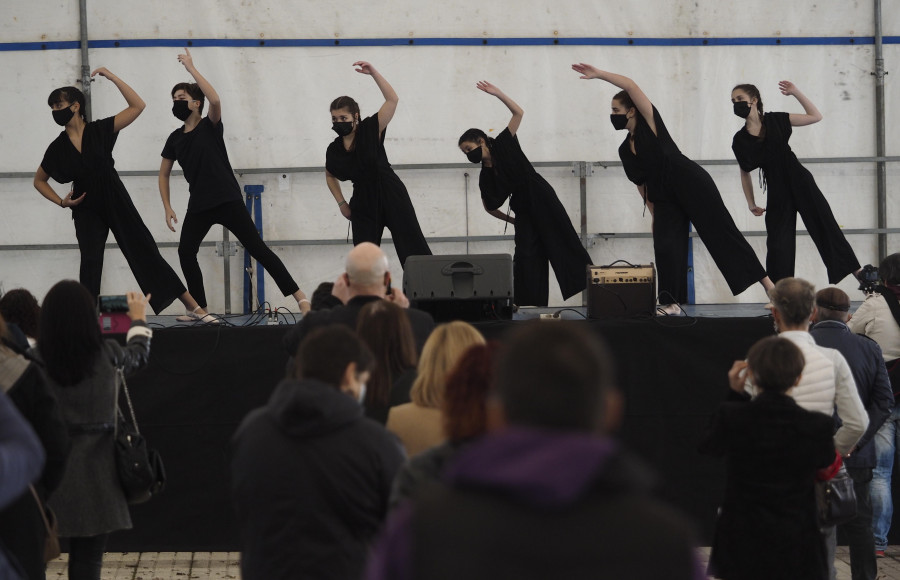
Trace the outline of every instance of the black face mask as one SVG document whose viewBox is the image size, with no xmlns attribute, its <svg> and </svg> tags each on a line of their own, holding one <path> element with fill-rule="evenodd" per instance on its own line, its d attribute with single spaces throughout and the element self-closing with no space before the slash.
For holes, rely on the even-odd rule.
<svg viewBox="0 0 900 580">
<path fill-rule="evenodd" d="M 483 156 L 483 150 L 481 146 L 479 146 L 476 148 L 471 150 L 465 154 L 468 160 L 473 163 L 481 163 Z"/>
<path fill-rule="evenodd" d="M 65 126 L 73 117 L 75 113 L 70 106 L 66 108 L 52 111 L 52 115 L 54 120 L 57 124 L 61 126 Z"/>
<path fill-rule="evenodd" d="M 620 130 L 625 129 L 628 122 L 627 114 L 611 114 L 610 117 L 611 122 L 615 130 Z"/>
<path fill-rule="evenodd" d="M 738 101 L 733 103 L 733 107 L 734 113 L 738 117 L 746 119 L 749 115 L 751 111 L 751 107 L 749 102 L 743 101 Z"/>
<path fill-rule="evenodd" d="M 187 120 L 191 116 L 192 112 L 189 107 L 189 101 L 185 100 L 173 100 L 172 112 L 174 116 L 182 122 Z"/>
<path fill-rule="evenodd" d="M 343 137 L 349 135 L 353 130 L 353 122 L 348 121 L 346 122 L 334 122 L 332 128 L 339 136 Z"/>
</svg>

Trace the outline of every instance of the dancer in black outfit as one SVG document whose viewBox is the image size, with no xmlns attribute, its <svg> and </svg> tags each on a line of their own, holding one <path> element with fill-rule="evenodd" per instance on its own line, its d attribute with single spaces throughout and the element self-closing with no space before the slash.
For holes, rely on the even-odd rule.
<svg viewBox="0 0 900 580">
<path fill-rule="evenodd" d="M 33 185 L 46 199 L 63 208 L 71 208 L 81 256 L 80 281 L 96 299 L 100 292 L 105 243 L 111 230 L 142 291 L 152 295 L 150 305 L 157 314 L 178 299 L 204 322 L 219 322 L 216 318 L 207 314 L 187 291 L 174 271 L 160 254 L 152 235 L 144 224 L 114 166 L 112 152 L 120 131 L 132 123 L 144 109 L 145 104 L 133 89 L 104 67 L 92 71 L 91 76 L 100 75 L 114 82 L 129 106 L 114 116 L 88 123 L 84 115 L 85 99 L 83 93 L 75 87 L 63 87 L 53 91 L 47 99 L 55 121 L 66 128 L 48 147 L 34 178 Z M 73 182 L 71 192 L 61 198 L 48 183 L 50 177 L 60 183 Z"/>
<path fill-rule="evenodd" d="M 354 245 L 367 241 L 380 245 L 385 226 L 389 229 L 401 264 L 411 255 L 432 255 L 418 222 L 415 211 L 405 186 L 390 166 L 384 146 L 385 131 L 395 112 L 399 98 L 391 86 L 371 64 L 359 60 L 354 65 L 357 72 L 372 76 L 385 98 L 385 102 L 376 114 L 361 120 L 359 106 L 351 97 L 343 96 L 334 100 L 330 107 L 334 131 L 339 135 L 328 147 L 326 153 L 326 182 L 343 216 L 351 221 Z M 353 182 L 353 194 L 349 203 L 344 199 L 339 181 L 348 180 Z"/>
<path fill-rule="evenodd" d="M 637 185 L 638 191 L 653 217 L 654 250 L 659 279 L 659 303 L 670 307 L 665 310 L 671 314 L 671 302 L 681 303 L 687 301 L 687 276 L 689 224 L 692 223 L 734 295 L 740 294 L 755 282 L 760 282 L 767 291 L 773 286 L 753 250 L 736 227 L 711 176 L 696 163 L 682 154 L 669 134 L 657 109 L 632 79 L 600 70 L 590 65 L 582 63 L 572 65 L 573 70 L 582 74 L 582 79 L 602 79 L 624 90 L 613 97 L 611 120 L 615 129 L 628 129 L 629 135 L 620 146 L 619 154 L 628 178 Z"/>
<path fill-rule="evenodd" d="M 549 263 L 553 266 L 563 297 L 567 299 L 583 290 L 586 285 L 586 266 L 591 264 L 591 259 L 581 242 L 564 208 L 552 187 L 533 167 L 521 149 L 516 134 L 524 113 L 520 107 L 499 89 L 486 81 L 479 81 L 476 86 L 483 91 L 498 98 L 513 113 L 508 125 L 494 140 L 478 129 L 469 129 L 459 139 L 459 147 L 471 162 L 482 164 L 479 182 L 483 204 L 487 213 L 515 225 L 514 298 L 517 305 L 547 306 L 549 291 Z M 498 209 L 508 197 L 516 218 L 512 218 Z"/>
<path fill-rule="evenodd" d="M 829 205 L 810 172 L 802 166 L 788 144 L 793 127 L 813 124 L 822 120 L 822 115 L 811 101 L 789 81 L 781 81 L 778 86 L 784 96 L 794 96 L 804 109 L 805 114 L 791 114 L 780 112 L 764 113 L 760 93 L 754 85 L 742 84 L 735 87 L 731 94 L 735 115 L 746 119 L 745 126 L 734 135 L 732 148 L 740 167 L 741 183 L 750 210 L 756 217 L 766 213 L 767 247 L 766 270 L 773 282 L 794 275 L 796 244 L 796 220 L 799 213 L 826 267 L 829 284 L 835 284 L 851 273 L 857 274 L 860 269 L 859 261 L 836 221 Z M 750 170 L 759 169 L 769 197 L 766 209 L 756 204 Z"/>
<path fill-rule="evenodd" d="M 185 124 L 171 133 L 164 146 L 159 174 L 159 188 L 169 229 L 174 232 L 177 217 L 170 204 L 169 178 L 176 159 L 179 163 L 189 184 L 190 197 L 178 249 L 181 265 L 189 290 L 203 309 L 207 306 L 202 274 L 197 258 L 201 242 L 213 225 L 220 224 L 233 233 L 244 247 L 271 275 L 284 296 L 292 295 L 297 300 L 300 311 L 304 313 L 310 309 L 310 303 L 278 257 L 262 240 L 243 202 L 240 186 L 236 179 L 225 148 L 220 99 L 214 88 L 195 68 L 189 50 L 185 47 L 185 53 L 177 56 L 197 83 L 178 83 L 172 90 L 173 114 Z M 208 98 L 210 107 L 206 117 L 202 117 L 203 104 Z M 197 315 L 188 311 L 184 317 L 189 320 Z"/>
</svg>

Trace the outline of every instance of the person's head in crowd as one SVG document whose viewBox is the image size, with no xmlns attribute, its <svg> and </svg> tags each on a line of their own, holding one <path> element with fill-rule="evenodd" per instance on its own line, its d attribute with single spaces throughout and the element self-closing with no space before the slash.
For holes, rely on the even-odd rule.
<svg viewBox="0 0 900 580">
<path fill-rule="evenodd" d="M 71 280 L 64 280 L 54 285 L 48 292 L 42 303 L 42 313 L 40 321 L 40 354 L 48 374 L 59 385 L 73 385 L 78 383 L 90 373 L 102 347 L 102 339 L 94 301 L 89 291 L 78 282 Z"/>
<path fill-rule="evenodd" d="M 334 282 L 322 282 L 313 292 L 311 298 L 311 310 L 316 311 L 329 309 L 342 304 L 339 298 L 335 297 L 332 293 Z"/>
<path fill-rule="evenodd" d="M 457 443 L 483 435 L 487 429 L 487 417 L 486 404 L 494 377 L 494 360 L 499 347 L 495 341 L 471 346 L 462 355 L 447 378 L 442 409 L 445 434 L 451 443 Z"/>
<path fill-rule="evenodd" d="M 385 300 L 377 300 L 367 304 L 361 309 L 357 322 L 357 334 L 373 353 L 376 363 L 367 386 L 367 391 L 364 403 L 367 406 L 386 406 L 389 402 L 393 381 L 405 370 L 415 368 L 417 361 L 416 345 L 412 327 L 406 314 L 400 306 Z"/>
<path fill-rule="evenodd" d="M 778 332 L 797 330 L 808 331 L 810 320 L 814 313 L 816 296 L 814 286 L 806 280 L 790 277 L 779 280 L 768 293 L 772 309 L 775 325 Z"/>
<path fill-rule="evenodd" d="M 814 317 L 814 322 L 831 321 L 836 321 L 844 323 L 848 322 L 851 317 L 849 310 L 851 305 L 849 296 L 843 291 L 836 287 L 828 287 L 817 292 L 815 300 L 816 305 L 816 309 Z"/>
<path fill-rule="evenodd" d="M 358 296 L 371 296 L 386 297 L 387 289 L 391 282 L 388 259 L 379 246 L 369 242 L 364 242 L 355 246 L 348 254 L 346 261 L 345 272 L 342 276 L 347 286 L 348 294 L 350 298 Z"/>
<path fill-rule="evenodd" d="M 799 383 L 805 363 L 804 356 L 798 347 L 788 339 L 771 336 L 760 340 L 752 346 L 747 356 L 747 376 L 756 387 L 764 391 L 783 393 Z"/>
<path fill-rule="evenodd" d="M 494 404 L 489 407 L 492 426 L 506 425 L 559 431 L 602 434 L 614 431 L 619 423 L 622 411 L 621 397 L 614 385 L 614 370 L 611 356 L 600 338 L 584 327 L 568 322 L 549 323 L 534 321 L 523 325 L 511 334 L 498 358 L 495 380 Z"/>
<path fill-rule="evenodd" d="M 39 339 L 39 325 L 41 309 L 35 297 L 26 289 L 18 288 L 6 292 L 0 299 L 0 313 L 7 322 L 15 324 L 29 337 L 33 339 Z"/>
<path fill-rule="evenodd" d="M 361 400 L 365 394 L 366 384 L 374 363 L 373 355 L 353 331 L 341 325 L 329 325 L 312 331 L 304 339 L 299 348 L 295 360 L 295 378 L 317 380 L 333 387 L 357 400 Z"/>
<path fill-rule="evenodd" d="M 465 350 L 475 344 L 485 344 L 485 339 L 472 325 L 461 321 L 455 321 L 437 326 L 426 341 L 419 360 L 417 377 L 411 389 L 410 396 L 412 402 L 422 407 L 435 408 L 442 407 L 447 376 Z"/>
<path fill-rule="evenodd" d="M 879 265 L 878 270 L 878 274 L 885 286 L 892 287 L 900 287 L 900 253 L 893 253 L 884 258 Z"/>
</svg>

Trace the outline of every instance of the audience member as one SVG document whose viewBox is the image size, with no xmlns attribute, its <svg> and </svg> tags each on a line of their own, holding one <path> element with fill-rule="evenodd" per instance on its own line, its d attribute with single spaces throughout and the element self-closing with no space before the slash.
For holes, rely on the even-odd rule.
<svg viewBox="0 0 900 580">
<path fill-rule="evenodd" d="M 6 292 L 0 299 L 0 314 L 8 324 L 15 324 L 26 335 L 30 348 L 35 346 L 39 336 L 40 307 L 35 297 L 26 289 L 18 288 Z"/>
<path fill-rule="evenodd" d="M 487 431 L 486 410 L 487 396 L 493 380 L 493 361 L 497 348 L 497 342 L 481 345 L 474 345 L 464 352 L 447 379 L 442 408 L 443 428 L 447 441 L 425 451 L 409 460 L 401 470 L 394 482 L 390 502 L 392 507 L 411 497 L 427 482 L 436 481 L 445 467 L 463 447 L 482 436 Z"/>
<path fill-rule="evenodd" d="M 27 491 L 29 485 L 40 477 L 45 455 L 38 437 L 5 394 L 0 393 L 0 510 L 4 509 L 13 501 Z M 27 580 L 24 571 L 12 555 L 8 553 L 0 540 L 0 578 L 11 580 Z"/>
<path fill-rule="evenodd" d="M 873 339 L 879 345 L 890 376 L 893 393 L 900 393 L 900 305 L 897 300 L 900 295 L 900 253 L 895 253 L 886 257 L 879 265 L 879 274 L 882 284 L 875 293 L 869 294 L 848 323 L 850 330 Z M 888 544 L 888 536 L 893 514 L 892 485 L 891 481 L 893 466 L 900 456 L 900 405 L 895 405 L 893 411 L 874 437 L 876 463 L 870 488 L 873 516 L 873 528 L 876 556 L 883 557 Z"/>
<path fill-rule="evenodd" d="M 872 525 L 872 509 L 869 487 L 875 465 L 875 447 L 871 440 L 890 414 L 894 405 L 893 394 L 881 350 L 877 343 L 872 340 L 851 332 L 847 325 L 849 319 L 850 297 L 839 288 L 830 287 L 819 291 L 816 295 L 816 308 L 810 333 L 819 345 L 838 350 L 848 363 L 869 419 L 867 430 L 844 462 L 848 473 L 853 480 L 858 509 L 856 518 L 841 527 L 849 545 L 852 580 L 875 580 L 877 573 L 875 546 Z"/>
<path fill-rule="evenodd" d="M 736 361 L 729 372 L 729 401 L 721 405 L 700 445 L 701 452 L 725 457 L 727 469 L 725 497 L 719 514 L 710 557 L 709 575 L 728 580 L 826 580 L 828 572 L 825 545 L 817 523 L 814 484 L 816 470 L 830 466 L 835 460 L 832 419 L 823 413 L 806 411 L 786 392 L 799 386 L 804 369 L 809 365 L 800 349 L 789 339 L 768 336 L 752 346 L 746 361 Z M 747 379 L 754 385 L 757 395 L 752 401 L 744 389 Z"/>
<path fill-rule="evenodd" d="M 419 360 L 417 376 L 410 392 L 411 402 L 391 408 L 388 415 L 387 426 L 388 430 L 396 434 L 405 447 L 407 455 L 411 458 L 428 449 L 445 442 L 445 435 L 442 428 L 441 408 L 443 403 L 447 377 L 463 353 L 472 345 L 485 343 L 483 336 L 470 324 L 460 320 L 440 325 L 434 330 L 426 342 Z"/>
<path fill-rule="evenodd" d="M 603 577 L 634 580 L 702 578 L 695 556 L 690 527 L 680 515 L 648 495 L 649 469 L 625 451 L 610 437 L 621 415 L 621 399 L 612 384 L 611 357 L 598 339 L 584 328 L 565 321 L 551 324 L 530 322 L 513 332 L 498 360 L 495 382 L 496 388 L 488 408 L 489 422 L 496 430 L 462 450 L 444 472 L 442 482 L 427 487 L 393 513 L 369 563 L 366 578 L 401 580 L 412 578 L 521 579 L 549 578 L 583 579 Z"/>
<path fill-rule="evenodd" d="M 361 576 L 368 547 L 386 515 L 391 483 L 404 459 L 398 443 L 380 424 L 365 417 L 360 403 L 374 358 L 350 329 L 335 325 L 311 331 L 297 352 L 295 374 L 279 383 L 266 406 L 249 413 L 235 434 L 232 464 L 232 491 L 241 536 L 241 572 L 244 580 L 282 580 L 304 578 L 345 580 Z"/>
<path fill-rule="evenodd" d="M 71 437 L 71 449 L 62 480 L 48 503 L 57 516 L 60 537 L 69 539 L 69 580 L 99 580 L 105 543 L 110 532 L 132 528 L 128 504 L 118 479 L 114 457 L 115 433 L 118 386 L 117 369 L 122 369 L 126 375 L 145 366 L 149 358 L 151 331 L 146 325 L 146 309 L 149 298 L 134 292 L 127 293 L 128 314 L 132 322 L 123 348 L 115 340 L 102 340 L 93 298 L 87 289 L 77 282 L 68 280 L 57 283 L 50 289 L 43 301 L 39 344 L 35 354 L 44 364 L 49 383 L 59 403 Z"/>
<path fill-rule="evenodd" d="M 375 364 L 368 382 L 364 403 L 365 415 L 385 425 L 390 408 L 410 402 L 410 391 L 416 376 L 417 355 L 413 333 L 408 319 L 402 308 L 386 300 L 377 300 L 366 304 L 361 310 L 358 317 L 357 334 L 374 355 Z"/>
<path fill-rule="evenodd" d="M 0 344 L 0 391 L 5 392 L 38 436 L 45 451 L 46 461 L 40 477 L 32 484 L 39 500 L 31 492 L 26 492 L 0 512 L 0 540 L 16 558 L 30 580 L 44 580 L 45 573 L 44 549 L 47 533 L 42 514 L 47 499 L 59 484 L 64 472 L 69 446 L 68 430 L 57 402 L 39 369 L 27 359 Z M 6 334 L 4 318 L 0 315 L 0 338 Z"/>
<path fill-rule="evenodd" d="M 850 454 L 865 432 L 869 421 L 847 361 L 839 351 L 817 345 L 809 330 L 811 319 L 815 312 L 815 287 L 807 281 L 797 278 L 782 278 L 769 293 L 776 333 L 800 347 L 805 363 L 800 381 L 788 394 L 804 409 L 819 412 L 831 416 L 837 411 L 842 423 L 834 434 L 834 444 L 837 451 L 843 456 Z M 834 554 L 836 538 L 834 525 L 823 529 L 826 537 L 827 557 L 830 578 L 834 577 Z M 751 395 L 754 387 L 750 386 Z"/>
<path fill-rule="evenodd" d="M 781 337 L 789 340 L 799 347 L 804 356 L 805 364 L 800 382 L 789 393 L 802 408 L 832 416 L 836 409 L 843 422 L 834 435 L 835 447 L 841 455 L 848 455 L 864 434 L 868 424 L 868 417 L 861 401 L 849 366 L 843 356 L 836 350 L 819 346 L 809 332 L 810 322 L 815 310 L 815 287 L 807 281 L 797 278 L 783 278 L 769 292 L 775 328 Z M 753 385 L 748 385 L 750 394 L 755 394 Z"/>
<path fill-rule="evenodd" d="M 404 308 L 411 324 L 416 341 L 417 351 L 421 352 L 424 343 L 434 326 L 434 321 L 428 313 L 419 310 L 406 308 L 410 304 L 399 288 L 392 286 L 392 280 L 387 257 L 379 247 L 369 242 L 364 242 L 352 248 L 347 257 L 345 271 L 334 284 L 333 293 L 341 299 L 344 305 L 321 311 L 308 313 L 285 335 L 283 343 L 288 353 L 293 356 L 307 333 L 313 329 L 331 324 L 342 324 L 356 330 L 358 315 L 363 306 L 375 300 L 384 299 L 394 302 Z"/>
</svg>

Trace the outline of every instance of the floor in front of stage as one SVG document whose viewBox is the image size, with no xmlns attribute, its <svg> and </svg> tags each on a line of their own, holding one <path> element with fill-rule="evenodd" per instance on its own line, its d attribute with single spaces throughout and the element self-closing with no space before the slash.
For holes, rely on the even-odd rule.
<svg viewBox="0 0 900 580">
<path fill-rule="evenodd" d="M 683 316 L 696 317 L 729 318 L 756 317 L 765 316 L 769 314 L 762 303 L 752 303 L 736 304 L 682 304 Z M 240 327 L 273 324 L 292 324 L 300 319 L 300 314 L 279 308 L 275 316 L 269 316 L 263 312 L 255 314 L 214 314 L 229 325 Z M 557 315 L 557 318 L 575 320 L 587 318 L 587 308 L 582 307 L 521 307 L 513 316 L 513 320 L 527 320 L 541 317 L 541 315 Z M 148 323 L 154 327 L 188 327 L 200 324 L 199 322 L 178 322 L 175 316 L 149 316 Z M 850 310 L 855 310 L 861 302 L 853 302 Z"/>
<path fill-rule="evenodd" d="M 164 580 L 220 580 L 240 578 L 239 562 L 240 554 L 236 552 L 158 552 L 128 553 L 113 552 L 105 554 L 101 580 L 132 580 L 143 579 Z M 886 552 L 888 557 L 878 560 L 878 580 L 900 580 L 900 547 L 890 546 Z M 838 580 L 851 580 L 848 547 L 838 547 L 835 564 Z M 50 580 L 66 578 L 67 554 L 49 563 L 46 578 Z M 701 561 L 705 563 L 708 559 L 709 548 L 702 548 L 698 550 Z"/>
</svg>

